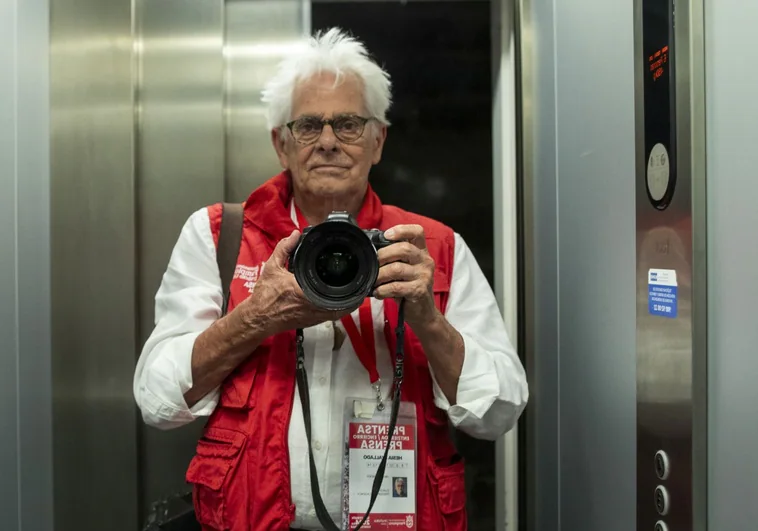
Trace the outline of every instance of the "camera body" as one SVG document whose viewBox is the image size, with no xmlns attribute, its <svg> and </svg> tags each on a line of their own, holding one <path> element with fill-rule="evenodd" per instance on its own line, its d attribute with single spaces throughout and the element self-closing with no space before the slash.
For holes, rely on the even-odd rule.
<svg viewBox="0 0 758 531">
<path fill-rule="evenodd" d="M 356 308 L 372 293 L 378 274 L 379 267 L 377 251 L 396 242 L 385 239 L 383 231 L 378 229 L 362 230 L 348 212 L 334 211 L 329 214 L 324 222 L 304 229 L 298 242 L 289 259 L 288 268 L 294 275 L 305 295 L 315 306 L 328 310 L 339 311 Z"/>
</svg>

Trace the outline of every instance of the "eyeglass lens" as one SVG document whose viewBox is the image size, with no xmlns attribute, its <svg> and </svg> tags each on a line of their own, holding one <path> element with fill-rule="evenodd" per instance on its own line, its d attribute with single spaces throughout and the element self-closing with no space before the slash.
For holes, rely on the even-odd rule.
<svg viewBox="0 0 758 531">
<path fill-rule="evenodd" d="M 344 142 L 353 142 L 359 139 L 363 133 L 366 120 L 359 117 L 349 116 L 345 116 L 329 120 L 324 120 L 314 117 L 304 117 L 295 121 L 292 126 L 292 131 L 296 140 L 300 142 L 307 143 L 315 141 L 321 134 L 324 126 L 327 124 L 331 125 L 335 135 L 340 140 Z"/>
</svg>

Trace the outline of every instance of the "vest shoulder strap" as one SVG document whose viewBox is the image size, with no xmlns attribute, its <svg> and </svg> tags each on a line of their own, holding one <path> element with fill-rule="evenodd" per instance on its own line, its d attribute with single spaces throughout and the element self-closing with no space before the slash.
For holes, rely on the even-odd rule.
<svg viewBox="0 0 758 531">
<path fill-rule="evenodd" d="M 216 255 L 218 268 L 220 276 L 223 297 L 222 316 L 226 315 L 230 296 L 230 286 L 238 258 L 243 226 L 243 205 L 239 203 L 222 203 L 222 215 Z"/>
</svg>

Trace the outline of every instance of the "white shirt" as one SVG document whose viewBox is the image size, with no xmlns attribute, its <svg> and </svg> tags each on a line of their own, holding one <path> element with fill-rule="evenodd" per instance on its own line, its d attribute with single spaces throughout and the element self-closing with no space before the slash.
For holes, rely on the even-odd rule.
<svg viewBox="0 0 758 531">
<path fill-rule="evenodd" d="M 133 385 L 134 395 L 146 424 L 163 429 L 175 428 L 211 414 L 219 400 L 219 389 L 214 390 L 190 409 L 182 397 L 192 386 L 191 357 L 195 339 L 221 315 L 222 296 L 214 242 L 207 209 L 203 208 L 192 214 L 182 229 L 155 299 L 155 328 L 145 345 L 137 364 Z M 451 405 L 434 381 L 434 403 L 446 412 L 454 427 L 476 438 L 494 440 L 514 426 L 528 399 L 528 388 L 523 367 L 508 336 L 493 293 L 477 262 L 461 236 L 456 233 L 453 274 L 445 317 L 463 337 L 465 352 L 455 405 Z M 311 403 L 313 447 L 322 497 L 335 522 L 340 522 L 342 469 L 343 412 L 346 397 L 374 397 L 367 372 L 356 355 L 346 333 L 340 349 L 334 352 L 334 325 L 329 322 L 304 330 L 304 348 Z M 289 432 L 292 496 L 297 516 L 291 527 L 318 530 L 321 526 L 315 515 L 311 494 L 308 450 L 299 395 L 296 390 Z M 393 368 L 384 333 L 383 301 L 372 299 L 378 369 L 386 396 L 392 380 Z M 357 310 L 352 317 L 359 324 Z"/>
</svg>

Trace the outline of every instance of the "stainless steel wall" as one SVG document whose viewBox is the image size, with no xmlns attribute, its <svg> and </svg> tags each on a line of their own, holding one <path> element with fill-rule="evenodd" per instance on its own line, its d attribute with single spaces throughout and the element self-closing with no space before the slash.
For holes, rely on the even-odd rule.
<svg viewBox="0 0 758 531">
<path fill-rule="evenodd" d="M 251 191 L 281 170 L 279 163 L 267 132 L 263 105 L 260 101 L 260 94 L 267 79 L 272 75 L 277 64 L 292 47 L 299 45 L 303 37 L 311 33 L 310 12 L 310 0 L 226 0 L 225 5 L 225 107 L 226 147 L 225 151 L 226 171 L 226 200 L 241 201 L 247 198 Z"/>
<path fill-rule="evenodd" d="M 621 0 L 589 0 L 579 3 L 542 0 L 521 0 L 520 11 L 523 29 L 521 66 L 526 83 L 523 97 L 526 192 L 526 231 L 530 235 L 532 288 L 527 369 L 533 388 L 528 414 L 533 441 L 528 447 L 531 503 L 528 512 L 536 530 L 629 531 L 635 529 L 635 396 L 635 137 L 632 3 Z"/>
<path fill-rule="evenodd" d="M 192 212 L 206 205 L 223 200 L 243 201 L 256 186 L 280 171 L 270 140 L 259 102 L 263 84 L 284 52 L 299 41 L 310 29 L 304 27 L 307 3 L 300 0 L 200 0 L 190 3 L 180 0 L 141 0 L 135 4 L 138 80 L 138 120 L 136 162 L 136 221 L 138 229 L 135 259 L 138 265 L 139 349 L 152 331 L 154 318 L 154 298 L 181 227 Z M 187 488 L 183 476 L 205 422 L 201 420 L 182 428 L 166 432 L 140 426 L 140 469 L 142 514 L 154 500 Z"/>
<path fill-rule="evenodd" d="M 525 338 L 522 332 L 525 328 L 522 289 L 518 283 L 525 267 L 531 267 L 531 262 L 519 264 L 521 234 L 523 230 L 520 215 L 523 209 L 519 207 L 523 190 L 519 183 L 519 108 L 517 101 L 519 51 L 517 47 L 520 31 L 518 24 L 518 2 L 511 0 L 493 0 L 490 5 L 492 80 L 492 110 L 493 224 L 494 289 L 509 335 L 515 343 L 524 361 Z M 523 529 L 528 520 L 525 490 L 521 488 L 520 476 L 525 468 L 519 461 L 520 447 L 522 452 L 527 443 L 526 415 L 522 415 L 519 425 L 498 440 L 495 449 L 495 529 Z"/>
<path fill-rule="evenodd" d="M 264 178 L 245 176 L 248 154 L 269 145 L 269 133 L 235 105 L 225 110 L 226 78 L 230 78 L 238 96 L 250 99 L 260 83 L 244 86 L 240 80 L 268 74 L 272 65 L 267 46 L 275 34 L 282 42 L 302 36 L 303 2 L 289 3 L 289 12 L 278 2 L 236 2 L 226 18 L 223 0 L 190 2 L 149 0 L 108 2 L 62 0 L 54 5 L 51 16 L 52 188 L 53 390 L 54 394 L 56 526 L 62 530 L 111 528 L 132 531 L 141 525 L 149 503 L 185 487 L 184 474 L 203 423 L 166 433 L 142 427 L 134 404 L 131 385 L 136 358 L 153 325 L 153 300 L 180 228 L 193 210 L 228 197 L 227 182 L 237 186 L 239 200 Z M 226 69 L 225 22 L 237 29 L 232 48 L 242 43 L 257 52 L 241 66 L 252 73 Z M 233 178 L 226 179 L 226 155 L 238 160 Z M 291 22 L 274 28 L 266 25 L 273 15 Z M 261 169 L 262 155 L 250 172 Z M 266 178 L 278 169 L 268 167 Z M 235 127 L 227 131 L 227 117 Z"/>
<path fill-rule="evenodd" d="M 705 13 L 706 33 L 706 87 L 708 186 L 708 280 L 709 315 L 708 336 L 709 362 L 709 520 L 710 530 L 754 529 L 758 520 L 758 460 L 755 455 L 758 444 L 758 426 L 754 407 L 758 400 L 758 387 L 755 382 L 758 371 L 758 331 L 754 311 L 758 304 L 758 248 L 754 234 L 758 221 L 758 182 L 755 177 L 758 164 L 758 106 L 755 99 L 758 89 L 758 71 L 751 66 L 758 64 L 758 48 L 755 44 L 755 29 L 758 24 L 758 3 L 735 0 L 707 0 Z"/>
<path fill-rule="evenodd" d="M 0 425 L 0 513 L 7 515 L 11 530 L 19 527 L 19 486 L 18 461 L 19 457 L 18 432 L 18 421 L 19 385 L 18 378 L 19 346 L 16 332 L 19 318 L 17 291 L 17 209 L 16 190 L 18 183 L 16 164 L 17 153 L 16 130 L 17 78 L 16 35 L 17 1 L 0 3 L 0 71 L 8 73 L 0 79 L 0 190 L 4 192 L 0 196 L 0 246 L 5 252 L 0 253 Z"/>
<path fill-rule="evenodd" d="M 103 2 L 96 0 L 60 0 L 52 4 L 50 37 L 51 75 L 51 222 L 54 449 L 55 469 L 55 524 L 58 531 L 108 529 L 132 531 L 137 527 L 137 419 L 131 387 L 136 347 L 136 305 L 134 135 L 134 74 L 131 1 Z"/>
<path fill-rule="evenodd" d="M 192 211 L 224 198 L 224 119 L 223 115 L 224 43 L 223 3 L 219 0 L 141 0 L 135 4 L 137 25 L 135 32 L 139 119 L 137 131 L 136 171 L 135 182 L 137 238 L 132 257 L 138 268 L 138 348 L 131 358 L 132 363 L 153 328 L 154 316 L 154 298 L 181 227 Z M 141 500 L 145 509 L 153 501 L 183 488 L 185 469 L 192 455 L 203 424 L 198 422 L 177 430 L 161 431 L 140 425 L 140 449 Z"/>
<path fill-rule="evenodd" d="M 16 531 L 22 529 L 52 531 L 52 454 L 50 372 L 50 218 L 48 208 L 50 196 L 49 147 L 49 61 L 48 0 L 3 0 L 0 4 L 0 147 L 0 509 L 3 530 Z"/>
</svg>

